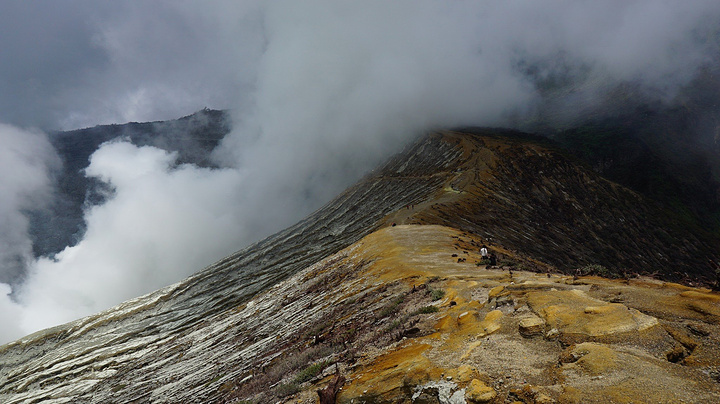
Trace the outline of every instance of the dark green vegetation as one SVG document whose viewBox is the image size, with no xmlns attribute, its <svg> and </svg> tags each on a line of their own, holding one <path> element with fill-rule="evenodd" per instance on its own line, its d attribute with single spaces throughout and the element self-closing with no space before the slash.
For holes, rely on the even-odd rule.
<svg viewBox="0 0 720 404">
<path fill-rule="evenodd" d="M 317 376 L 325 367 L 329 365 L 329 363 L 324 361 L 322 362 L 314 363 L 303 370 L 296 375 L 294 381 L 296 383 L 302 383 L 310 380 Z"/>
<path fill-rule="evenodd" d="M 430 287 L 429 291 L 430 289 L 431 300 L 436 301 L 442 299 L 445 295 L 445 291 L 441 289 L 431 289 Z"/>
<path fill-rule="evenodd" d="M 417 313 L 420 314 L 428 314 L 435 313 L 439 311 L 439 308 L 436 306 L 425 306 L 418 309 Z"/>
</svg>

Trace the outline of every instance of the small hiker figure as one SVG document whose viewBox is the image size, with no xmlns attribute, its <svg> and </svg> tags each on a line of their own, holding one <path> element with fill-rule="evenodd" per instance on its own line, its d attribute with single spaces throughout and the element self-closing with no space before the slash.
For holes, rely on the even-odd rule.
<svg viewBox="0 0 720 404">
<path fill-rule="evenodd" d="M 483 260 L 488 258 L 488 250 L 486 246 L 487 245 L 483 245 L 480 250 L 481 255 Z"/>
<path fill-rule="evenodd" d="M 494 267 L 495 266 L 497 265 L 497 258 L 495 254 L 496 253 L 491 253 L 489 257 L 490 262 L 490 266 Z"/>
</svg>

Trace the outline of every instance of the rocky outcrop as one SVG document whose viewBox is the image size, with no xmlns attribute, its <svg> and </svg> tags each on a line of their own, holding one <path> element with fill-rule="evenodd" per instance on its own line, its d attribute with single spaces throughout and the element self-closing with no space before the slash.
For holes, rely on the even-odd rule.
<svg viewBox="0 0 720 404">
<path fill-rule="evenodd" d="M 488 386 L 484 383 L 476 379 L 473 379 L 468 386 L 466 390 L 466 398 L 469 403 L 488 403 L 492 401 L 498 395 L 493 388 Z"/>
</svg>

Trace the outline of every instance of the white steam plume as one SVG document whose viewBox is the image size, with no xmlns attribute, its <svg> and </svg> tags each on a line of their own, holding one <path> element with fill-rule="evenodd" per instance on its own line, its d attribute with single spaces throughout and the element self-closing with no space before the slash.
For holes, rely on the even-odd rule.
<svg viewBox="0 0 720 404">
<path fill-rule="evenodd" d="M 50 174 L 50 168 L 58 164 L 57 158 L 45 135 L 39 132 L 26 130 L 0 123 L 0 199 L 0 263 L 0 321 L 3 325 L 0 329 L 0 341 L 6 341 L 10 338 L 19 336 L 19 309 L 9 296 L 11 292 L 10 283 L 18 282 L 23 275 L 24 267 L 33 260 L 31 241 L 28 234 L 29 223 L 24 211 L 43 207 L 52 194 Z"/>
<path fill-rule="evenodd" d="M 15 280 L 17 266 L 24 264 L 32 259 L 32 244 L 28 236 L 29 219 L 23 214 L 24 210 L 41 208 L 51 195 L 50 165 L 55 166 L 58 162 L 53 150 L 45 135 L 39 132 L 20 129 L 9 125 L 0 124 L 0 196 L 0 255 L 0 281 L 9 282 Z"/>
<path fill-rule="evenodd" d="M 39 329 L 50 324 L 68 321 L 101 310 L 119 302 L 183 278 L 237 248 L 237 224 L 242 219 L 229 209 L 231 202 L 238 199 L 241 189 L 231 185 L 240 183 L 240 171 L 201 169 L 187 165 L 171 168 L 175 160 L 174 155 L 152 147 L 137 147 L 125 142 L 106 144 L 93 155 L 87 173 L 105 180 L 115 187 L 115 195 L 103 205 L 93 207 L 86 212 L 87 229 L 84 239 L 77 245 L 67 248 L 52 259 L 39 259 L 19 294 L 24 310 L 23 328 L 27 330 Z"/>
</svg>

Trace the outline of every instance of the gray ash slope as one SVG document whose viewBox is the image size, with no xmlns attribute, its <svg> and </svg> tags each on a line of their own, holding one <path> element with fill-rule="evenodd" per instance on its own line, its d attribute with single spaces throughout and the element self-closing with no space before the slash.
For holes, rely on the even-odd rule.
<svg viewBox="0 0 720 404">
<path fill-rule="evenodd" d="M 207 383 L 218 375 L 241 367 L 242 358 L 227 360 L 234 336 L 231 328 L 217 330 L 221 319 L 252 296 L 305 267 L 345 247 L 378 228 L 380 219 L 392 211 L 430 197 L 444 182 L 445 162 L 453 161 L 459 152 L 448 144 L 436 140 L 419 143 L 306 219 L 287 229 L 220 261 L 182 282 L 84 319 L 37 333 L 0 348 L 0 401 L 8 403 L 24 402 L 94 402 L 146 400 L 167 400 L 171 402 L 204 402 L 210 398 Z M 165 397 L 159 389 L 174 379 L 183 379 L 182 388 Z M 202 335 L 213 349 L 196 349 L 197 335 Z M 208 363 L 223 359 L 224 364 L 208 371 Z M 409 177 L 398 174 L 401 169 L 415 173 Z M 198 378 L 187 379 L 196 373 Z"/>
</svg>

